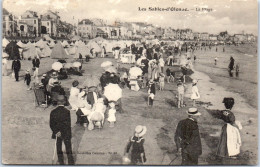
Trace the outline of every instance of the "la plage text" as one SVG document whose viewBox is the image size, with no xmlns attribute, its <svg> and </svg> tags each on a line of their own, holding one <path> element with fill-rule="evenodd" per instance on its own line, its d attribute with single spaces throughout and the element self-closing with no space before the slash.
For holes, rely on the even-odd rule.
<svg viewBox="0 0 260 167">
<path fill-rule="evenodd" d="M 188 8 L 183 8 L 169 7 L 164 8 L 160 7 L 147 7 L 149 8 L 142 7 L 138 7 L 138 11 L 189 11 Z"/>
</svg>

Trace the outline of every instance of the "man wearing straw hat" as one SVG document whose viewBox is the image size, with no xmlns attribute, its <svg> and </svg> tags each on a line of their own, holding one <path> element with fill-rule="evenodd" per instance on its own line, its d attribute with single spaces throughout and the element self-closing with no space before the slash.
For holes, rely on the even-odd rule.
<svg viewBox="0 0 260 167">
<path fill-rule="evenodd" d="M 189 108 L 187 112 L 188 116 L 188 118 L 180 121 L 178 124 L 175 134 L 175 137 L 174 137 L 177 149 L 180 154 L 181 152 L 182 158 L 182 164 L 180 165 L 198 165 L 198 158 L 202 153 L 202 149 L 201 140 L 197 123 L 197 117 L 202 114 L 201 113 L 197 111 L 199 110 L 196 108 Z"/>
<path fill-rule="evenodd" d="M 70 111 L 64 107 L 64 105 L 66 102 L 64 95 L 59 95 L 57 98 L 57 103 L 58 107 L 51 111 L 50 116 L 50 127 L 53 133 L 52 134 L 52 139 L 55 139 L 56 137 L 56 145 L 58 160 L 60 164 L 61 165 L 65 165 L 64 160 L 62 148 L 62 141 L 64 142 L 68 159 L 68 163 L 69 165 L 73 165 L 74 164 L 74 160 L 72 155 L 71 136 L 71 122 Z"/>
</svg>

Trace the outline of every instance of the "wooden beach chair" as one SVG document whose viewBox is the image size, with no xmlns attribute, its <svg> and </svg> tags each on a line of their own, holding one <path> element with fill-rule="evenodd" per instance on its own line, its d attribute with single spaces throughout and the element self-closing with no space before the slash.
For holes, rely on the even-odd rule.
<svg viewBox="0 0 260 167">
<path fill-rule="evenodd" d="M 47 99 L 47 95 L 44 94 L 44 90 L 36 87 L 34 87 L 33 90 L 35 95 L 34 102 L 35 107 L 40 107 L 38 106 L 43 107 L 44 107 L 44 109 L 48 107 Z"/>
</svg>

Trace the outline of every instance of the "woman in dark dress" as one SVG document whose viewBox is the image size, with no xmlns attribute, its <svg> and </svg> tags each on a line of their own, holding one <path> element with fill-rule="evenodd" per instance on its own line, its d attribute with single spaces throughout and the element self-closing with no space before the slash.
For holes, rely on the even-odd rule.
<svg viewBox="0 0 260 167">
<path fill-rule="evenodd" d="M 227 136 L 227 128 L 228 124 L 229 124 L 239 129 L 242 129 L 240 122 L 236 121 L 235 118 L 234 114 L 231 111 L 232 108 L 234 104 L 234 100 L 231 96 L 230 98 L 224 98 L 223 101 L 224 104 L 226 109 L 222 111 L 221 119 L 225 122 L 224 126 L 222 127 L 222 131 L 219 142 L 216 155 L 224 159 L 228 159 L 232 156 L 230 156 L 228 151 Z"/>
</svg>

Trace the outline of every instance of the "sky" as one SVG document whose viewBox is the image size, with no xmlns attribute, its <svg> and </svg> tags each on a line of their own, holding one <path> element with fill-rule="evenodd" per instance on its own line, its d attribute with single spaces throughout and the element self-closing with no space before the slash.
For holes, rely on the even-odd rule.
<svg viewBox="0 0 260 167">
<path fill-rule="evenodd" d="M 59 12 L 62 20 L 74 24 L 79 20 L 87 18 L 99 18 L 107 21 L 107 23 L 112 24 L 115 20 L 133 22 L 147 22 L 160 27 L 171 27 L 175 29 L 191 28 L 194 32 L 207 32 L 217 34 L 222 31 L 227 31 L 231 34 L 242 33 L 242 31 L 256 35 L 258 34 L 258 7 L 257 0 L 3 0 L 3 8 L 7 9 L 10 12 L 18 16 L 27 10 L 33 10 L 40 14 L 42 14 L 49 9 Z M 190 11 L 148 11 L 149 7 L 156 7 L 165 8 L 169 7 L 182 8 L 186 8 Z M 148 9 L 145 11 L 138 11 L 138 7 Z M 210 9 L 212 11 L 202 11 L 202 8 Z M 196 11 L 196 8 L 201 9 L 200 11 Z"/>
</svg>

